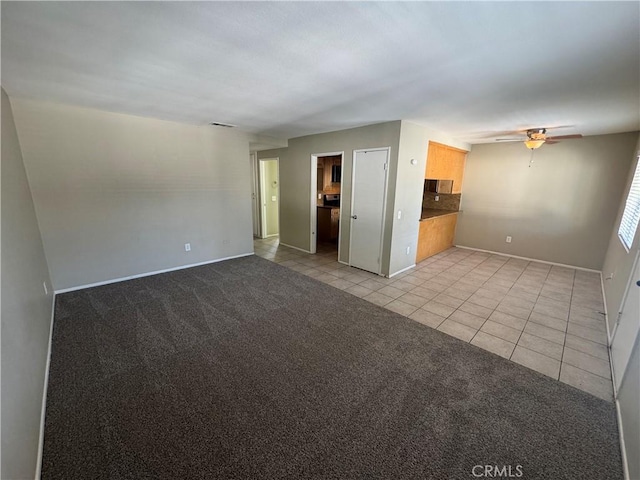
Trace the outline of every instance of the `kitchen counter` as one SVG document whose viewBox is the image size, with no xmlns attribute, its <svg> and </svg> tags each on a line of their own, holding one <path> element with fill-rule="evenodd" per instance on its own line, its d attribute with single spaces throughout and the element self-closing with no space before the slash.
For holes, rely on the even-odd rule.
<svg viewBox="0 0 640 480">
<path fill-rule="evenodd" d="M 322 205 L 317 205 L 318 208 L 331 209 L 338 209 L 341 207 L 336 206 Z"/>
<path fill-rule="evenodd" d="M 422 209 L 420 221 L 432 218 L 437 217 L 455 214 L 459 214 L 459 211 L 448 210 L 440 209 Z"/>
</svg>

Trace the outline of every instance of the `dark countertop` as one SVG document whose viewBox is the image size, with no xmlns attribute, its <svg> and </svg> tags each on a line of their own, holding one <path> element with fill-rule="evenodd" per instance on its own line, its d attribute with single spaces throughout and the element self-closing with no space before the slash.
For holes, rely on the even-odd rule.
<svg viewBox="0 0 640 480">
<path fill-rule="evenodd" d="M 341 207 L 335 206 L 329 206 L 321 205 L 317 205 L 318 208 L 333 209 L 338 209 Z"/>
<path fill-rule="evenodd" d="M 422 209 L 420 221 L 440 216 L 455 214 L 459 214 L 459 211 L 446 210 L 442 209 Z"/>
</svg>

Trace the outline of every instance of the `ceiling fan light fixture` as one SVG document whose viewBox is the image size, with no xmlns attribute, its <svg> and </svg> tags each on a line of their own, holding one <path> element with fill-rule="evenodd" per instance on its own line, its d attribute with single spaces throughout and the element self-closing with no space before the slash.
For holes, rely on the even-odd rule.
<svg viewBox="0 0 640 480">
<path fill-rule="evenodd" d="M 541 147 L 545 142 L 545 140 L 540 140 L 530 139 L 524 142 L 524 143 L 526 147 L 532 150 Z"/>
</svg>

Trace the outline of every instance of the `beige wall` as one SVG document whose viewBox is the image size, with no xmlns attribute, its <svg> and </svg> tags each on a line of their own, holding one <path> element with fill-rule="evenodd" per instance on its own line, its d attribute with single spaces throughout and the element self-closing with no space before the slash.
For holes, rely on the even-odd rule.
<svg viewBox="0 0 640 480">
<path fill-rule="evenodd" d="M 74 107 L 17 99 L 13 101 L 16 123 L 54 286 L 58 290 L 243 254 L 252 252 L 251 194 L 248 138 L 240 132 L 206 126 L 195 126 Z M 192 250 L 185 253 L 184 244 L 190 242 Z"/>
<path fill-rule="evenodd" d="M 280 183 L 281 187 L 280 220 L 280 240 L 284 243 L 308 251 L 310 246 L 311 164 L 311 155 L 344 151 L 342 171 L 341 193 L 343 197 L 340 225 L 340 260 L 347 263 L 349 256 L 349 225 L 351 185 L 351 173 L 353 161 L 353 151 L 358 149 L 382 147 L 391 147 L 390 174 L 392 179 L 397 161 L 400 126 L 400 121 L 384 123 L 334 132 L 289 139 L 288 148 L 259 152 L 259 158 L 270 158 L 277 156 L 280 160 Z M 385 238 L 383 246 L 383 272 L 388 273 L 392 222 L 388 221 L 385 227 Z M 389 197 L 393 198 L 396 183 L 389 182 Z M 387 213 L 389 219 L 392 212 L 393 203 L 389 201 Z"/>
<path fill-rule="evenodd" d="M 618 199 L 618 208 L 614 226 L 610 233 L 609 242 L 602 270 L 603 275 L 609 326 L 610 331 L 614 330 L 613 325 L 617 318 L 617 313 L 620 307 L 629 277 L 632 273 L 633 263 L 640 246 L 640 233 L 636 233 L 632 247 L 628 253 L 620 241 L 617 233 L 625 206 L 628 193 L 637 164 L 637 157 L 640 153 L 640 135 L 636 135 L 637 140 L 635 150 L 629 154 L 631 164 L 626 176 L 626 184 L 620 192 Z"/>
<path fill-rule="evenodd" d="M 534 162 L 529 169 L 530 152 L 519 142 L 512 143 L 475 145 L 467 157 L 461 206 L 455 243 L 459 245 L 483 249 L 598 270 L 602 268 L 608 244 L 637 139 L 637 133 L 594 136 L 543 146 L 534 152 Z M 510 245 L 504 242 L 507 235 L 511 235 L 514 241 Z"/>
<path fill-rule="evenodd" d="M 280 157 L 281 203 L 281 216 L 280 237 L 282 242 L 306 250 L 310 248 L 309 230 L 310 226 L 309 216 L 311 172 L 311 155 L 344 151 L 342 170 L 341 195 L 342 195 L 340 261 L 347 263 L 349 258 L 349 223 L 353 151 L 358 149 L 391 146 L 382 269 L 384 275 L 393 274 L 412 266 L 415 261 L 428 143 L 432 140 L 465 149 L 469 148 L 468 144 L 457 141 L 441 133 L 407 121 L 395 121 L 352 129 L 291 139 L 288 148 L 258 152 L 258 158 Z M 417 165 L 411 165 L 411 158 L 416 159 Z M 403 213 L 398 220 L 398 211 Z M 409 246 L 409 255 L 405 252 Z"/>
<path fill-rule="evenodd" d="M 635 150 L 629 153 L 631 164 L 626 176 L 626 183 L 619 196 L 619 203 L 614 225 L 611 231 L 609 243 L 602 269 L 609 331 L 612 332 L 622 303 L 627 284 L 632 273 L 634 261 L 640 247 L 640 232 L 636 232 L 632 247 L 628 253 L 624 248 L 617 234 L 629 190 L 636 167 L 638 155 L 640 155 L 640 135 L 636 135 L 636 140 Z M 638 407 L 640 403 L 640 336 L 636 341 L 618 393 L 618 406 L 620 413 L 626 449 L 630 479 L 640 478 L 640 458 L 637 454 L 640 449 L 640 411 Z"/>
<path fill-rule="evenodd" d="M 414 123 L 402 120 L 401 126 L 397 167 L 394 173 L 395 183 L 395 195 L 391 197 L 393 204 L 392 227 L 392 235 L 389 272 L 393 274 L 403 270 L 415 264 L 417 244 L 422 203 L 423 189 L 429 141 L 434 141 L 466 150 L 470 148 L 468 144 L 453 139 L 440 132 L 435 131 Z M 411 159 L 416 159 L 417 165 L 411 165 Z M 398 218 L 398 212 L 402 212 L 401 218 Z M 407 246 L 410 252 L 407 255 Z"/>
<path fill-rule="evenodd" d="M 1 180 L 1 237 L 2 291 L 1 297 L 2 391 L 1 397 L 2 409 L 1 430 L 2 462 L 0 476 L 4 479 L 34 478 L 36 471 L 43 395 L 52 310 L 52 292 L 48 269 L 30 190 L 24 167 L 9 100 L 3 89 L 1 95 L 2 125 Z M 49 293 L 45 295 L 43 282 L 47 284 Z"/>
</svg>

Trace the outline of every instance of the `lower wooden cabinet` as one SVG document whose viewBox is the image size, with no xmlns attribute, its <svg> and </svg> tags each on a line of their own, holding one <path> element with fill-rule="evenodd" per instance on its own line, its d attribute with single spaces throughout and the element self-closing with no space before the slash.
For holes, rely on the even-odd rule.
<svg viewBox="0 0 640 480">
<path fill-rule="evenodd" d="M 457 220 L 457 213 L 430 218 L 423 220 L 420 223 L 416 260 L 418 262 L 447 249 L 453 245 Z"/>
<path fill-rule="evenodd" d="M 330 208 L 318 207 L 317 209 L 318 241 L 332 241 L 338 239 L 339 228 L 340 208 Z"/>
</svg>

